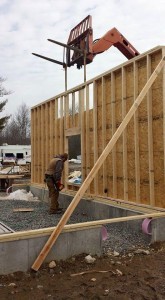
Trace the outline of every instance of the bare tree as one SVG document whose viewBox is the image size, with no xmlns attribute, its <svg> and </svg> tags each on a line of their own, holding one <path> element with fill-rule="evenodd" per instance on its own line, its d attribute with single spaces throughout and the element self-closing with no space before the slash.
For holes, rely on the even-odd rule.
<svg viewBox="0 0 165 300">
<path fill-rule="evenodd" d="M 3 135 L 1 139 L 4 142 L 11 144 L 29 145 L 30 143 L 30 110 L 28 106 L 24 103 L 22 103 L 18 108 L 18 109 L 14 115 L 11 118 L 7 125 L 3 131 Z"/>
<path fill-rule="evenodd" d="M 19 143 L 18 128 L 15 121 L 14 116 L 12 116 L 2 132 L 2 137 L 3 143 L 7 143 L 12 145 L 16 144 L 20 144 Z"/>
<path fill-rule="evenodd" d="M 7 79 L 5 79 L 2 77 L 0 77 L 0 97 L 3 97 L 7 95 L 11 94 L 11 91 L 7 91 L 3 85 L 3 82 Z M 0 119 L 0 131 L 2 131 L 2 130 L 5 126 L 10 117 L 11 116 L 5 116 L 1 118 Z M 6 99 L 1 101 L 0 102 L 0 114 L 3 111 L 6 104 L 8 100 Z"/>
<path fill-rule="evenodd" d="M 23 144 L 25 140 L 30 138 L 30 110 L 28 106 L 24 103 L 21 104 L 23 105 L 20 105 L 17 112 L 16 111 L 15 117 L 14 119 L 17 127 L 19 131 L 18 133 L 20 142 L 20 144 Z"/>
</svg>

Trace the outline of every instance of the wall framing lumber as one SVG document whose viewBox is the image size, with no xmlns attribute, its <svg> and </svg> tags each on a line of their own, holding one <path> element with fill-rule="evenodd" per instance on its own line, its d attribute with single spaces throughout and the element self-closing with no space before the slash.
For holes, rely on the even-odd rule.
<svg viewBox="0 0 165 300">
<path fill-rule="evenodd" d="M 85 140 L 86 144 L 86 151 L 85 149 L 86 158 L 85 156 L 86 162 L 86 166 L 85 164 L 86 170 L 86 174 L 88 175 L 90 171 L 90 145 L 89 147 L 90 143 L 90 133 L 89 112 L 89 85 L 87 85 L 86 88 L 86 104 L 85 121 L 86 129 L 85 134 L 86 142 Z M 90 194 L 90 186 L 87 191 L 87 194 Z"/>
<path fill-rule="evenodd" d="M 97 117 L 98 111 L 97 99 L 98 95 L 97 88 L 97 83 L 98 82 L 94 81 L 93 88 L 94 101 L 93 116 L 93 128 L 95 128 L 94 132 L 93 130 L 94 138 L 93 136 L 94 142 L 94 165 L 97 160 L 98 158 L 98 124 L 97 120 L 98 121 Z M 98 175 L 96 175 L 96 177 L 94 179 L 94 186 L 95 194 L 98 194 Z"/>
<path fill-rule="evenodd" d="M 41 181 L 39 182 L 43 182 L 44 180 L 45 165 L 44 163 L 45 159 L 44 146 L 44 139 L 45 135 L 44 122 L 44 107 L 45 106 L 41 105 L 41 138 L 40 142 L 41 141 L 40 145 L 41 149 Z"/>
<path fill-rule="evenodd" d="M 55 113 L 54 108 L 54 103 L 53 99 L 50 103 L 50 121 L 51 119 L 50 124 L 50 130 L 49 128 L 50 136 L 50 156 L 53 157 L 54 153 L 54 147 L 53 138 L 53 134 L 54 118 Z"/>
<path fill-rule="evenodd" d="M 82 145 L 82 169 L 83 177 L 86 178 L 103 150 L 119 127 L 125 116 L 145 85 L 148 79 L 164 55 L 165 51 L 163 46 L 159 46 L 104 73 L 74 88 L 52 98 L 32 108 L 32 184 L 42 184 L 47 165 L 53 154 L 57 154 L 64 151 L 68 152 L 68 139 L 66 132 L 74 133 L 74 128 L 80 128 L 81 141 Z M 165 77 L 164 72 L 160 72 L 157 78 L 145 97 L 143 102 L 134 113 L 133 118 L 113 148 L 111 152 L 107 157 L 103 165 L 89 186 L 86 192 L 89 196 L 97 195 L 117 198 L 136 203 L 159 207 L 165 207 L 164 197 L 165 191 L 165 106 Z M 66 163 L 64 175 L 65 190 L 78 190 L 80 186 L 70 185 L 67 179 L 68 175 L 68 169 Z M 44 147 L 45 141 L 50 147 L 50 151 Z M 54 126 L 49 122 L 54 117 Z M 42 159 L 37 155 L 41 148 L 41 155 Z M 41 130 L 37 127 L 40 122 Z M 83 115 L 81 112 L 83 103 Z M 54 113 L 52 107 L 54 102 Z M 79 100 L 83 97 L 83 101 Z"/>
<path fill-rule="evenodd" d="M 46 103 L 45 104 L 45 144 L 48 145 L 49 145 L 49 130 L 48 132 L 49 128 L 49 111 L 48 113 L 49 105 L 50 103 L 48 102 Z M 48 164 L 49 151 L 49 147 L 50 146 L 46 147 L 45 152 L 45 166 L 49 165 Z"/>
<path fill-rule="evenodd" d="M 81 127 L 71 127 L 73 128 L 69 128 L 65 130 L 65 136 L 67 137 L 81 134 Z"/>
<path fill-rule="evenodd" d="M 116 107 L 115 102 L 116 104 L 115 97 L 115 80 L 114 76 L 115 76 L 113 72 L 111 74 L 111 93 L 112 111 L 112 134 L 113 136 L 116 130 L 116 109 L 115 109 Z M 115 144 L 112 150 L 112 157 L 113 175 L 113 197 L 116 198 L 117 196 L 117 177 L 116 160 L 116 146 Z"/>
<path fill-rule="evenodd" d="M 153 151 L 153 138 L 152 121 L 153 117 L 152 110 L 152 94 L 151 96 L 152 91 L 150 88 L 147 94 L 147 104 L 148 122 L 148 141 L 149 159 L 149 177 L 150 195 L 150 203 L 153 207 L 155 205 L 154 186 L 154 170 Z M 151 58 L 148 54 L 147 57 L 147 80 L 151 75 Z"/>
<path fill-rule="evenodd" d="M 64 132 L 63 119 L 64 118 L 60 117 L 60 137 L 61 137 L 64 135 Z M 61 138 L 60 139 L 60 151 L 58 152 L 63 153 L 64 146 L 64 142 L 62 138 Z M 63 97 L 60 97 L 60 113 L 62 117 L 63 109 Z"/>
<path fill-rule="evenodd" d="M 105 79 L 106 78 L 102 77 L 102 90 L 101 99 L 102 115 L 102 152 L 105 148 L 106 144 L 106 109 L 105 92 Z M 107 187 L 107 173 L 106 162 L 104 162 L 103 165 L 103 187 L 102 194 L 108 195 L 107 194 L 108 190 Z"/>
<path fill-rule="evenodd" d="M 85 142 L 85 135 L 84 118 L 84 103 L 85 103 L 84 99 L 85 95 L 84 92 L 85 92 L 83 88 L 80 92 L 80 120 L 81 136 L 81 162 L 82 166 L 81 168 L 82 172 L 81 170 L 82 176 L 81 174 L 82 178 L 82 181 L 84 181 L 85 177 L 85 172 L 86 174 L 85 169 L 86 169 L 85 167 L 86 163 L 85 156 L 85 151 L 84 153 L 83 149 Z"/>
<path fill-rule="evenodd" d="M 75 118 L 74 117 L 76 112 L 75 101 L 75 93 L 72 93 L 72 125 L 74 128 L 76 124 L 75 123 Z"/>
<path fill-rule="evenodd" d="M 127 152 L 127 128 L 125 128 L 125 130 L 123 132 L 123 171 L 124 189 L 124 200 L 128 200 L 128 176 L 127 167 L 128 163 Z M 126 114 L 126 71 L 124 67 L 122 69 L 122 116 L 123 120 Z"/>
<path fill-rule="evenodd" d="M 164 171 L 165 169 L 165 71 L 164 69 L 163 76 L 163 85 L 162 83 L 163 87 L 162 86 L 163 90 L 163 141 L 164 157 L 164 161 L 163 159 L 164 163 Z M 165 57 L 165 48 L 163 48 L 162 51 L 162 55 L 164 55 Z M 164 177 L 164 184 L 165 182 L 165 175 Z"/>
<path fill-rule="evenodd" d="M 54 139 L 55 153 L 58 153 L 58 102 L 56 99 L 55 104 L 55 114 L 54 127 L 54 131 L 55 135 Z"/>
<path fill-rule="evenodd" d="M 138 123 L 139 115 L 138 110 L 137 110 L 134 115 L 134 133 L 135 151 L 135 169 L 136 187 L 136 202 L 139 203 L 140 203 L 140 164 L 139 147 L 139 130 Z M 134 101 L 135 101 L 138 95 L 138 85 L 137 81 L 138 75 L 138 68 L 136 60 L 133 65 L 134 69 Z"/>
</svg>

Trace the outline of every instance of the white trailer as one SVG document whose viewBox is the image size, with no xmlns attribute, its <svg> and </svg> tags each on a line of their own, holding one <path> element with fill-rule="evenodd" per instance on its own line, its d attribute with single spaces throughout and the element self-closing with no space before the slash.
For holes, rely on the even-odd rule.
<svg viewBox="0 0 165 300">
<path fill-rule="evenodd" d="M 24 165 L 31 162 L 31 145 L 14 145 L 2 144 L 4 145 L 0 146 L 0 162 L 3 164 L 11 164 Z"/>
</svg>

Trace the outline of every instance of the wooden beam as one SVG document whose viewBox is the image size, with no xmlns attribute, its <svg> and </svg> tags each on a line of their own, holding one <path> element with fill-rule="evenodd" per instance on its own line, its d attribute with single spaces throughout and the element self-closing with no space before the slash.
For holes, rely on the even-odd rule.
<svg viewBox="0 0 165 300">
<path fill-rule="evenodd" d="M 12 212 L 30 212 L 35 210 L 32 208 L 17 208 L 12 210 L 14 211 Z"/>
<path fill-rule="evenodd" d="M 60 100 L 60 153 L 63 153 L 64 151 L 64 142 L 63 138 L 64 134 L 64 116 L 63 118 L 64 110 L 64 106 L 63 108 L 64 104 L 63 97 L 61 97 Z"/>
<path fill-rule="evenodd" d="M 124 119 L 109 142 L 92 169 L 85 180 L 67 209 L 58 224 L 56 228 L 53 232 L 43 248 L 32 266 L 33 270 L 37 271 L 43 262 L 45 258 L 54 244 L 74 210 L 77 206 L 84 194 L 87 189 L 105 160 L 108 155 L 112 150 L 117 141 L 121 135 L 137 109 L 153 83 L 162 69 L 165 63 L 165 57 L 163 57 L 147 82 L 141 92 L 132 106 L 126 115 Z"/>
<path fill-rule="evenodd" d="M 69 129 L 69 94 L 66 94 L 65 98 L 64 96 L 64 131 L 68 129 Z M 64 171 L 62 177 L 63 182 L 65 186 L 65 188 L 67 187 L 68 177 L 69 170 L 68 163 L 67 163 L 65 164 L 64 165 Z M 68 138 L 66 136 L 64 143 L 64 152 L 67 153 L 69 152 Z"/>
<path fill-rule="evenodd" d="M 164 160 L 163 166 L 164 168 L 163 175 L 164 183 L 165 185 L 165 72 L 163 72 L 163 83 L 162 81 L 163 89 L 163 100 L 162 98 L 163 104 L 163 144 Z M 162 56 L 165 56 L 165 46 L 162 50 Z M 162 200 L 163 202 L 163 199 Z"/>
<path fill-rule="evenodd" d="M 154 218 L 165 217 L 165 213 L 163 212 L 153 212 L 155 213 L 150 213 L 138 215 L 123 217 L 114 218 L 110 219 L 105 219 L 101 220 L 91 221 L 83 223 L 74 224 L 78 226 L 78 224 L 79 224 L 80 229 L 82 225 L 83 228 L 85 224 L 86 227 L 91 226 L 96 226 L 100 225 L 116 223 L 130 221 L 143 219 L 150 218 Z"/>
<path fill-rule="evenodd" d="M 115 75 L 113 71 L 111 74 L 111 102 L 112 120 L 112 134 L 113 136 L 116 130 L 116 109 L 115 92 Z M 116 146 L 115 144 L 112 150 L 112 157 L 113 175 L 113 197 L 117 197 L 117 176 L 116 159 Z"/>
<path fill-rule="evenodd" d="M 82 89 L 80 91 L 80 108 L 81 106 L 80 113 L 80 117 L 81 133 L 81 137 L 80 135 L 81 143 L 81 174 L 82 182 L 84 181 L 85 177 L 85 164 L 86 166 L 85 153 L 84 149 L 85 143 L 85 132 L 84 123 L 85 125 L 84 116 L 84 112 L 85 98 L 86 94 L 85 96 L 85 91 L 86 90 Z"/>
<path fill-rule="evenodd" d="M 124 200 L 128 200 L 128 163 L 127 146 L 127 127 L 123 132 L 123 167 L 124 191 Z M 122 118 L 123 120 L 126 114 L 126 71 L 124 67 L 122 67 Z"/>
<path fill-rule="evenodd" d="M 35 108 L 33 116 L 34 120 L 34 132 L 33 139 L 34 137 L 34 141 L 33 145 L 34 145 L 33 151 L 34 149 L 33 153 L 34 157 L 33 155 L 34 163 L 35 163 L 34 166 L 34 170 L 33 168 L 34 172 L 34 182 L 37 182 L 37 167 L 38 161 L 37 146 L 37 131 L 38 127 L 37 122 L 37 108 Z"/>
<path fill-rule="evenodd" d="M 51 152 L 50 154 L 51 148 L 50 149 L 51 142 L 50 127 L 50 122 L 52 122 L 51 115 L 51 110 L 50 112 L 51 104 L 51 100 L 48 104 L 47 115 L 48 113 L 47 118 L 47 124 L 48 122 L 47 127 L 48 125 L 47 130 L 48 130 L 47 132 L 48 144 L 47 142 L 48 148 L 47 146 L 48 150 L 48 156 L 50 161 L 51 157 Z M 49 163 L 48 161 L 47 163 Z"/>
<path fill-rule="evenodd" d="M 41 105 L 41 164 L 42 168 L 41 166 L 42 170 L 41 168 L 42 176 L 42 182 L 44 182 L 44 173 L 46 168 L 45 167 L 45 160 L 44 149 L 45 137 L 45 133 L 44 118 L 44 112 L 45 106 L 43 105 Z"/>
<path fill-rule="evenodd" d="M 22 231 L 9 233 L 1 235 L 0 236 L 0 243 L 8 241 L 21 240 L 22 240 L 46 236 L 50 236 L 53 231 L 56 227 L 55 226 L 53 227 L 43 228 L 31 230 Z M 64 226 L 62 233 L 67 232 L 73 232 L 78 230 L 82 230 L 87 228 L 89 229 L 93 227 L 99 227 L 102 225 L 95 225 L 91 226 L 85 222 L 86 223 L 69 224 Z M 84 225 L 84 226 L 81 225 L 85 224 Z"/>
<path fill-rule="evenodd" d="M 37 125 L 35 129 L 37 134 L 36 135 L 36 148 L 37 152 L 36 161 L 37 162 L 36 169 L 36 177 L 35 179 L 38 184 L 40 181 L 40 176 L 41 172 L 40 167 L 40 159 L 41 155 L 40 150 L 41 149 L 40 144 L 40 132 L 41 128 L 40 119 L 40 107 L 37 107 L 36 112 L 36 119 Z"/>
<path fill-rule="evenodd" d="M 31 110 L 31 182 L 34 182 L 34 140 L 35 142 L 34 137 L 34 110 L 35 109 Z"/>
<path fill-rule="evenodd" d="M 52 158 L 54 155 L 54 137 L 53 139 L 54 133 L 54 126 L 55 110 L 55 100 L 52 100 L 50 103 L 50 125 L 49 123 L 50 127 L 49 129 L 50 135 L 49 145 L 50 149 L 50 157 Z"/>
<path fill-rule="evenodd" d="M 73 224 L 69 224 L 64 226 L 62 232 L 68 232 L 80 230 L 87 228 L 97 227 L 105 224 L 109 224 L 137 220 L 149 218 L 158 218 L 165 217 L 165 212 L 155 212 L 153 213 L 149 213 L 131 216 L 108 219 L 99 220 L 86 222 Z M 16 232 L 12 232 L 14 233 L 0 235 L 0 243 L 8 241 L 19 240 L 21 240 L 31 238 L 35 238 L 41 236 L 49 235 L 58 227 L 48 227 L 50 228 L 45 228 L 32 230 Z"/>
<path fill-rule="evenodd" d="M 106 145 L 106 118 L 107 116 L 106 111 L 106 107 L 105 90 L 105 79 L 106 78 L 102 77 L 102 82 L 101 99 L 101 104 L 102 108 L 101 115 L 102 121 L 101 119 L 102 125 L 102 150 L 104 150 Z M 104 160 L 103 167 L 103 188 L 102 193 L 107 195 L 107 190 L 108 192 L 107 185 L 108 187 L 107 180 L 107 165 L 105 161 Z"/>
<path fill-rule="evenodd" d="M 136 202 L 139 203 L 140 201 L 140 163 L 139 146 L 139 131 L 138 116 L 139 118 L 138 110 L 136 110 L 134 116 L 134 133 L 135 151 L 135 169 L 136 187 Z M 137 62 L 134 62 L 134 100 L 135 102 L 138 95 L 138 69 Z"/>
<path fill-rule="evenodd" d="M 54 150 L 55 154 L 57 154 L 59 150 L 57 149 L 59 149 L 58 146 L 59 145 L 58 140 L 58 99 L 55 99 L 55 112 L 54 127 L 54 133 L 55 137 L 54 138 L 55 142 L 55 146 Z M 61 117 L 62 119 L 62 116 Z"/>
<path fill-rule="evenodd" d="M 75 93 L 72 93 L 72 108 L 71 106 L 72 110 L 72 126 L 75 127 L 76 126 L 75 119 L 76 108 L 75 107 Z"/>
<path fill-rule="evenodd" d="M 154 164 L 153 145 L 153 122 L 152 103 L 152 91 L 150 88 L 147 94 L 147 105 L 148 123 L 148 143 L 149 161 L 149 178 L 150 196 L 150 205 L 155 206 L 155 202 L 154 183 Z M 151 56 L 147 55 L 147 80 L 150 76 L 151 74 Z"/>
<path fill-rule="evenodd" d="M 25 176 L 23 175 L 16 175 L 12 174 L 14 175 L 0 174 L 0 179 L 10 179 L 21 178 Z"/>
<path fill-rule="evenodd" d="M 94 166 L 98 159 L 98 93 L 97 89 L 98 89 L 97 83 L 98 82 L 94 81 L 93 86 L 93 105 L 94 103 L 93 110 L 93 127 L 95 130 L 93 131 L 94 147 Z M 94 194 L 97 195 L 98 193 L 98 175 L 97 175 L 93 178 L 94 180 Z"/>
<path fill-rule="evenodd" d="M 80 135 L 81 133 L 81 128 L 79 127 L 73 127 L 71 128 L 65 129 L 65 136 L 67 137 L 75 135 Z"/>
<path fill-rule="evenodd" d="M 89 99 L 90 101 L 89 94 L 89 85 L 87 85 L 86 88 L 86 129 L 85 133 L 86 143 L 85 154 L 86 152 L 86 174 L 88 175 L 90 171 L 90 134 L 89 117 Z M 90 192 L 90 186 L 87 191 L 88 195 Z"/>
<path fill-rule="evenodd" d="M 49 126 L 48 128 L 49 115 L 48 111 L 49 107 L 49 103 L 46 103 L 45 106 L 45 118 L 44 116 L 45 122 L 45 145 L 48 145 L 49 142 L 48 137 L 48 132 L 49 132 L 48 130 Z M 48 163 L 50 159 L 49 154 L 49 147 L 45 147 L 45 163 L 47 168 Z"/>
<path fill-rule="evenodd" d="M 99 196 L 94 198 L 94 201 L 101 201 L 101 203 L 112 204 L 112 203 L 118 206 L 122 206 L 124 208 L 128 208 L 128 206 L 132 209 L 131 207 L 133 207 L 133 209 L 137 210 L 138 207 L 138 211 L 141 212 L 141 209 L 147 209 L 147 212 L 153 212 L 157 211 L 161 212 L 165 212 L 165 209 L 158 207 L 154 207 L 154 208 L 149 205 L 144 204 L 140 203 L 137 203 L 120 199 L 118 198 L 112 198 L 104 196 L 100 196 L 99 194 Z"/>
</svg>

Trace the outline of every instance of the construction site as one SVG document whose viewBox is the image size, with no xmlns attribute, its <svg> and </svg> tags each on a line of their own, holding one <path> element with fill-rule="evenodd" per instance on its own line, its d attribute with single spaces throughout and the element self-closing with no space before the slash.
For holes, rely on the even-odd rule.
<svg viewBox="0 0 165 300">
<path fill-rule="evenodd" d="M 164 245 L 165 235 L 165 120 L 165 46 L 158 46 L 140 54 L 115 27 L 93 44 L 92 16 L 88 16 L 71 30 L 67 45 L 53 40 L 49 41 L 66 49 L 66 62 L 60 62 L 38 54 L 32 53 L 43 59 L 62 65 L 65 71 L 65 91 L 31 108 L 31 158 L 30 181 L 12 182 L 12 193 L 23 189 L 32 196 L 29 201 L 13 198 L 0 199 L 0 204 L 4 212 L 0 224 L 0 285 L 17 281 L 16 285 L 6 299 L 47 299 L 50 294 L 49 299 L 140 299 L 165 299 Z M 62 179 L 64 187 L 59 196 L 60 205 L 65 211 L 59 216 L 48 216 L 49 196 L 44 180 L 46 167 L 53 156 L 60 153 L 68 153 L 69 159 L 65 164 Z M 86 80 L 87 65 L 92 62 L 95 56 L 114 46 L 128 59 L 123 63 L 92 79 Z M 67 68 L 75 64 L 84 74 L 84 81 L 79 85 L 67 90 Z M 53 279 L 56 283 L 53 292 L 49 293 L 46 289 L 53 285 Z M 135 290 L 127 294 L 131 284 L 135 286 Z M 36 290 L 34 286 L 29 293 L 29 287 L 33 285 L 42 286 Z M 20 292 L 17 282 L 23 278 Z M 51 261 L 55 261 L 56 266 L 50 267 Z M 9 173 L 6 178 L 11 179 Z M 49 276 L 49 283 L 45 285 Z M 71 290 L 76 292 L 70 294 Z"/>
</svg>

